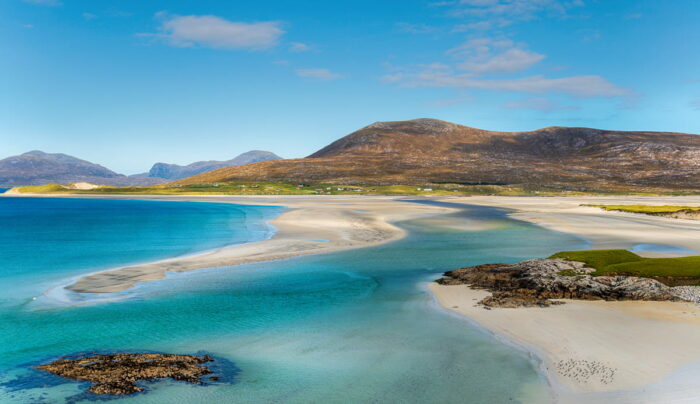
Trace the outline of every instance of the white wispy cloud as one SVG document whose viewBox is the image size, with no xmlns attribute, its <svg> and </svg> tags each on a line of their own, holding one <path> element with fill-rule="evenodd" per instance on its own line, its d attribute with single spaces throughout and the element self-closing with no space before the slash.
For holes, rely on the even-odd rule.
<svg viewBox="0 0 700 404">
<path fill-rule="evenodd" d="M 526 109 L 535 110 L 548 113 L 550 112 L 562 110 L 574 110 L 579 109 L 578 107 L 569 105 L 564 105 L 548 98 L 540 97 L 535 97 L 509 102 L 503 105 L 504 107 L 510 109 Z"/>
<path fill-rule="evenodd" d="M 515 92 L 535 94 L 552 93 L 559 93 L 579 97 L 624 97 L 634 95 L 630 90 L 619 86 L 598 75 L 588 75 L 551 78 L 540 75 L 509 79 L 483 79 L 468 73 L 455 73 L 450 67 L 444 66 L 432 67 L 413 73 L 398 72 L 388 75 L 383 78 L 384 83 L 393 83 L 406 87 L 426 87 L 485 90 Z"/>
<path fill-rule="evenodd" d="M 300 77 L 313 79 L 326 81 L 333 80 L 343 77 L 340 74 L 333 72 L 328 69 L 322 68 L 311 68 L 309 69 L 298 69 L 294 72 Z"/>
<path fill-rule="evenodd" d="M 292 42 L 289 47 L 289 50 L 292 52 L 298 53 L 312 51 L 313 47 L 307 44 L 299 42 Z"/>
<path fill-rule="evenodd" d="M 483 20 L 469 23 L 459 24 L 455 25 L 452 30 L 453 33 L 471 32 L 478 31 L 486 31 L 497 28 L 502 28 L 512 24 L 512 21 L 507 20 L 502 18 L 496 18 L 488 20 Z"/>
<path fill-rule="evenodd" d="M 495 16 L 522 20 L 523 19 L 531 19 L 543 13 L 547 13 L 551 15 L 561 16 L 566 15 L 567 10 L 585 5 L 582 0 L 460 0 L 456 8 L 453 13 L 457 15 L 469 15 L 481 17 L 486 17 Z"/>
<path fill-rule="evenodd" d="M 82 15 L 84 19 L 89 21 L 97 18 L 97 15 L 88 12 L 84 12 Z"/>
<path fill-rule="evenodd" d="M 276 21 L 258 22 L 254 23 L 230 21 L 217 16 L 207 15 L 172 16 L 162 12 L 155 15 L 162 20 L 159 34 L 142 34 L 142 36 L 152 36 L 164 39 L 171 45 L 184 47 L 193 46 L 227 49 L 238 49 L 261 50 L 271 48 L 278 44 L 279 39 L 285 32 L 281 27 L 281 23 Z"/>
<path fill-rule="evenodd" d="M 61 6 L 63 3 L 59 0 L 22 0 L 23 2 L 33 4 L 48 6 Z"/>
<path fill-rule="evenodd" d="M 544 55 L 515 48 L 511 48 L 501 53 L 495 55 L 491 55 L 482 59 L 476 59 L 468 60 L 459 64 L 458 68 L 478 74 L 507 73 L 523 71 L 534 65 L 544 59 Z"/>
<path fill-rule="evenodd" d="M 433 3 L 433 6 L 439 6 L 447 8 L 447 14 L 453 17 L 466 20 L 454 26 L 452 32 L 471 32 L 500 30 L 517 22 L 549 17 L 550 18 L 566 18 L 572 15 L 571 10 L 585 5 L 583 0 L 456 0 Z"/>
<path fill-rule="evenodd" d="M 457 69 L 479 75 L 488 74 L 497 74 L 519 72 L 527 69 L 544 59 L 545 55 L 522 49 L 516 46 L 513 41 L 506 39 L 477 38 L 468 41 L 458 46 L 447 51 L 446 53 L 454 57 L 464 59 L 457 65 Z"/>
</svg>

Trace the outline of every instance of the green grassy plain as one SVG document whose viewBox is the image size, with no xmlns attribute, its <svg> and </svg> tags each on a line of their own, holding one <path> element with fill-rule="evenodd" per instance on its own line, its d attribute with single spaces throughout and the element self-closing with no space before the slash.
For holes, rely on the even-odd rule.
<svg viewBox="0 0 700 404">
<path fill-rule="evenodd" d="M 510 185 L 488 185 L 443 183 L 437 184 L 413 185 L 400 184 L 390 185 L 355 185 L 322 183 L 316 184 L 305 184 L 301 187 L 295 183 L 265 182 L 228 182 L 193 185 L 168 185 L 119 187 L 105 186 L 89 190 L 80 190 L 56 184 L 16 187 L 15 190 L 21 193 L 44 194 L 123 195 L 313 195 L 317 194 L 330 195 L 420 195 L 455 196 L 484 195 L 517 196 L 563 196 L 596 195 L 677 195 L 677 192 L 636 192 L 614 191 L 575 191 L 558 188 L 535 188 L 530 186 Z"/>
<path fill-rule="evenodd" d="M 554 254 L 549 258 L 559 258 L 586 263 L 590 267 L 596 269 L 592 276 L 615 275 L 622 275 L 655 278 L 668 285 L 691 284 L 700 284 L 700 256 L 665 258 L 645 258 L 626 250 L 588 250 L 586 251 L 567 251 Z"/>
<path fill-rule="evenodd" d="M 179 186 L 169 186 L 163 185 L 144 187 L 123 187 L 103 186 L 89 190 L 79 190 L 55 184 L 36 186 L 27 186 L 14 188 L 21 193 L 55 194 L 114 195 L 118 194 L 135 195 L 416 195 L 460 196 L 473 195 L 523 195 L 527 196 L 544 195 L 562 195 L 560 191 L 534 190 L 526 189 L 518 186 L 445 184 L 433 185 L 379 185 L 375 186 L 355 185 L 323 184 L 299 184 L 264 182 L 251 182 L 247 183 L 221 183 Z M 566 195 L 584 194 L 579 192 L 566 192 Z"/>
</svg>

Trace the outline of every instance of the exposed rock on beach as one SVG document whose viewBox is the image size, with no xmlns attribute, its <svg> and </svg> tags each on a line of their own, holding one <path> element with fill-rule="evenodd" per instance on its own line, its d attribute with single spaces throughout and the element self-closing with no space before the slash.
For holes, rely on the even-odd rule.
<svg viewBox="0 0 700 404">
<path fill-rule="evenodd" d="M 653 279 L 630 276 L 591 276 L 595 269 L 587 267 L 584 263 L 558 259 L 535 259 L 513 264 L 490 264 L 464 268 L 447 272 L 436 282 L 445 285 L 467 284 L 471 287 L 489 290 L 493 294 L 478 302 L 486 308 L 497 307 L 527 307 L 536 306 L 545 307 L 563 302 L 550 299 L 618 300 L 676 301 L 689 300 L 687 291 L 677 290 Z"/>
</svg>

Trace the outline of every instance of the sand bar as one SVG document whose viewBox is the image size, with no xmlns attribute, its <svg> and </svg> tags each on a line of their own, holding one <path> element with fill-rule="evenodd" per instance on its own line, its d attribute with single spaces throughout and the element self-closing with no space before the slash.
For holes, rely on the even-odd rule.
<svg viewBox="0 0 700 404">
<path fill-rule="evenodd" d="M 515 210 L 510 216 L 516 219 L 530 222 L 552 230 L 580 236 L 591 242 L 591 248 L 629 248 L 641 243 L 679 246 L 696 252 L 700 256 L 700 220 L 676 219 L 641 214 L 612 211 L 608 212 L 596 207 L 580 206 L 587 204 L 614 204 L 681 205 L 700 206 L 700 196 L 675 197 L 667 196 L 610 196 L 540 197 L 475 196 L 468 198 L 444 198 L 446 202 L 499 207 Z"/>
<path fill-rule="evenodd" d="M 279 229 L 270 240 L 231 246 L 199 254 L 98 272 L 83 276 L 66 288 L 79 293 L 110 293 L 128 289 L 141 282 L 163 279 L 168 272 L 182 272 L 205 268 L 226 267 L 255 262 L 276 260 L 309 254 L 315 254 L 376 245 L 401 238 L 406 232 L 391 223 L 398 221 L 447 213 L 454 209 L 408 202 L 399 198 L 381 197 L 319 197 L 315 196 L 255 197 L 224 197 L 220 196 L 204 197 L 179 197 L 130 197 L 126 199 L 146 199 L 219 202 L 242 204 L 273 205 L 283 206 L 289 209 L 269 223 Z"/>
</svg>

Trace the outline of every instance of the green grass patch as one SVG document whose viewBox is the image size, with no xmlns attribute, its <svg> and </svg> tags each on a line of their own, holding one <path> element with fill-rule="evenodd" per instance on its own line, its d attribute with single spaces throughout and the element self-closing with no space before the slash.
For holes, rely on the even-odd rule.
<svg viewBox="0 0 700 404">
<path fill-rule="evenodd" d="M 590 267 L 596 269 L 592 276 L 613 275 L 623 275 L 655 278 L 669 285 L 690 284 L 700 284 L 700 256 L 665 258 L 645 258 L 626 250 L 588 250 L 586 251 L 567 251 L 554 254 L 549 258 L 559 258 L 586 263 Z"/>
<path fill-rule="evenodd" d="M 96 195 L 206 195 L 374 195 L 441 196 L 496 195 L 554 195 L 558 192 L 546 191 L 533 191 L 517 186 L 484 185 L 442 184 L 408 185 L 403 184 L 387 185 L 356 185 L 321 183 L 315 184 L 280 183 L 274 182 L 237 182 L 235 183 L 215 183 L 195 185 L 171 186 L 161 185 L 142 187 L 125 187 L 103 186 L 90 190 L 71 189 L 63 186 L 54 184 L 39 186 L 27 186 L 14 188 L 22 193 L 50 193 Z"/>
<path fill-rule="evenodd" d="M 639 261 L 643 259 L 643 258 L 627 250 L 617 249 L 612 250 L 600 250 L 572 251 L 560 252 L 553 255 L 549 258 L 560 258 L 572 261 L 584 262 L 586 265 L 599 271 L 610 265 Z"/>
<path fill-rule="evenodd" d="M 546 187 L 537 188 L 523 185 L 499 185 L 447 183 L 434 183 L 419 185 L 396 184 L 388 185 L 380 185 L 316 183 L 308 183 L 302 184 L 259 181 L 255 182 L 228 182 L 193 185 L 171 186 L 167 185 L 118 187 L 112 186 L 103 186 L 90 190 L 77 190 L 55 184 L 18 187 L 14 189 L 22 193 L 51 194 L 116 195 L 396 195 L 419 196 L 460 196 L 483 195 L 518 196 L 554 196 L 639 194 L 660 195 L 655 193 L 566 190 L 560 188 Z"/>
<path fill-rule="evenodd" d="M 583 205 L 586 206 L 597 207 L 609 211 L 618 211 L 634 213 L 656 214 L 661 213 L 672 213 L 682 211 L 700 211 L 700 207 L 694 206 L 680 206 L 664 205 L 660 206 L 650 205 Z"/>
</svg>

